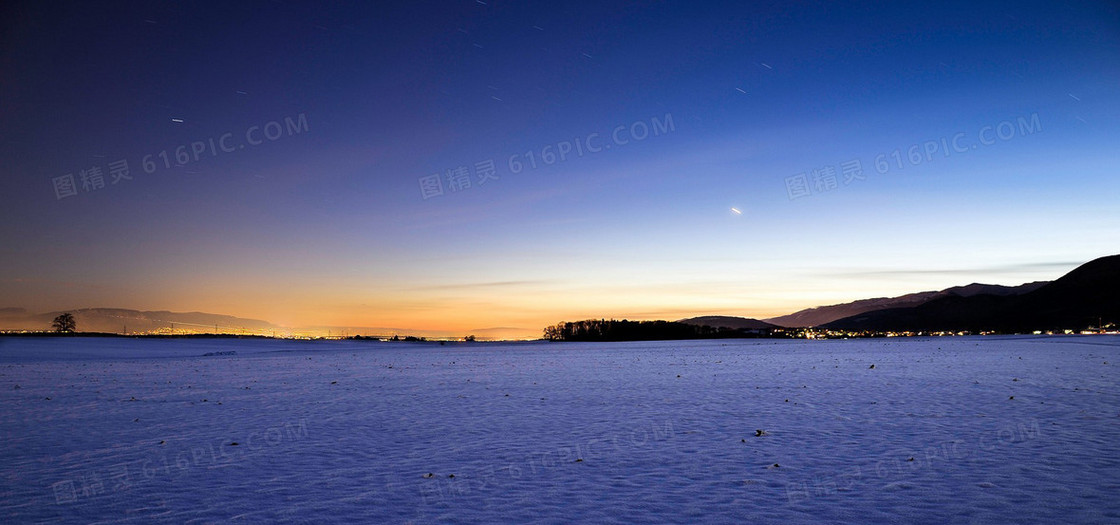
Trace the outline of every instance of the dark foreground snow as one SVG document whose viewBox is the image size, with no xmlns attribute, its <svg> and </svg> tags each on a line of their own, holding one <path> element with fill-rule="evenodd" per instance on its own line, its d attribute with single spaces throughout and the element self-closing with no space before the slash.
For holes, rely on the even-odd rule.
<svg viewBox="0 0 1120 525">
<path fill-rule="evenodd" d="M 1108 337 L 1023 337 L 805 341 L 724 341 L 596 344 L 474 344 L 434 345 L 238 340 L 0 339 L 0 522 L 133 523 L 287 522 L 291 523 L 706 522 L 785 523 L 1120 523 L 1120 339 Z"/>
</svg>

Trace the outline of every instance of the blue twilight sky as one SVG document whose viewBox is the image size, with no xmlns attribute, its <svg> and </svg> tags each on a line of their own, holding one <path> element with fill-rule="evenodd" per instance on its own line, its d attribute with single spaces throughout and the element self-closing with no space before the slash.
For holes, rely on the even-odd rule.
<svg viewBox="0 0 1120 525">
<path fill-rule="evenodd" d="M 503 335 L 535 337 L 546 324 L 589 317 L 678 318 L 709 313 L 767 318 L 811 306 L 981 282 L 1007 284 L 1053 279 L 1089 259 L 1120 252 L 1120 189 L 1116 165 L 1120 123 L 1120 6 L 1112 2 L 899 3 L 837 2 L 513 2 L 472 0 L 435 2 L 255 3 L 4 3 L 0 36 L 0 305 L 40 311 L 96 306 L 224 313 L 290 325 L 391 327 L 432 334 L 498 328 Z"/>
</svg>

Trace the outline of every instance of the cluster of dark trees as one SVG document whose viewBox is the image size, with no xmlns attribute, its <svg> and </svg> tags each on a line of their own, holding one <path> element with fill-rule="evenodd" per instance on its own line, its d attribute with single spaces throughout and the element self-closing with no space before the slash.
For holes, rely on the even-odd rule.
<svg viewBox="0 0 1120 525">
<path fill-rule="evenodd" d="M 562 322 L 545 328 L 543 338 L 552 341 L 635 341 L 759 337 L 768 335 L 760 331 L 719 327 L 701 326 L 678 322 L 660 320 L 654 321 L 641 321 L 592 319 L 572 322 Z"/>
<path fill-rule="evenodd" d="M 403 338 L 395 334 L 389 341 L 395 341 L 418 342 L 424 342 L 428 339 L 424 337 L 410 336 L 406 336 Z"/>
</svg>

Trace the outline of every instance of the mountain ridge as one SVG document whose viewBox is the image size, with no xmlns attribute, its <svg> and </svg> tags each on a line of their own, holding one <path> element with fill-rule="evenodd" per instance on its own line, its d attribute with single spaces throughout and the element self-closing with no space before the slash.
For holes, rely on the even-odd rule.
<svg viewBox="0 0 1120 525">
<path fill-rule="evenodd" d="M 1120 254 L 1095 259 L 1078 267 L 1059 278 L 1025 293 L 1005 295 L 984 294 L 965 296 L 952 294 L 931 300 L 913 307 L 893 308 L 864 312 L 827 323 L 823 326 L 830 329 L 848 330 L 895 331 L 997 331 L 1014 332 L 1044 330 L 1079 330 L 1108 321 L 1114 323 L 1120 320 Z"/>
<path fill-rule="evenodd" d="M 815 307 L 798 311 L 791 314 L 764 319 L 762 321 L 784 327 L 809 327 L 822 326 L 834 321 L 868 312 L 892 308 L 901 308 L 918 306 L 927 302 L 950 296 L 968 297 L 978 295 L 996 295 L 1000 296 L 1017 295 L 1031 292 L 1047 284 L 1052 281 L 1037 281 L 1015 286 L 1009 286 L 974 283 L 962 286 L 956 286 L 937 291 L 916 292 L 894 297 L 885 297 L 865 299 L 831 305 Z"/>
<path fill-rule="evenodd" d="M 780 326 L 757 319 L 732 316 L 716 316 L 700 316 L 678 320 L 677 322 L 687 324 L 698 326 L 709 326 L 713 328 L 725 328 L 737 330 L 743 329 L 750 330 L 763 330 L 777 328 Z"/>
</svg>

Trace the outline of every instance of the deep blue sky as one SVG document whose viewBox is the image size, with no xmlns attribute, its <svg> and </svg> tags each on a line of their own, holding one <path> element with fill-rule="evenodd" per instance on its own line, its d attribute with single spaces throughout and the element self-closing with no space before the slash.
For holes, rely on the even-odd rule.
<svg viewBox="0 0 1120 525">
<path fill-rule="evenodd" d="M 97 306 L 211 311 L 295 325 L 380 326 L 451 332 L 501 326 L 529 336 L 550 322 L 587 317 L 677 318 L 695 314 L 775 316 L 808 306 L 978 282 L 1010 284 L 1056 277 L 1083 261 L 1119 251 L 1120 239 L 1116 145 L 1120 136 L 1120 7 L 1110 2 L 907 3 L 573 2 L 547 4 L 470 1 L 355 3 L 328 7 L 290 2 L 73 5 L 7 1 L 1 11 L 0 113 L 1 305 L 46 310 Z M 175 166 L 175 149 L 226 135 L 230 150 Z M 542 159 L 576 138 L 601 150 L 546 165 Z M 303 117 L 306 127 L 272 140 L 262 138 L 265 124 Z M 451 192 L 448 171 L 465 166 L 472 186 Z M 105 187 L 82 189 L 80 172 L 101 168 Z M 419 179 L 438 173 L 443 194 L 423 196 Z M 126 159 L 132 178 L 112 183 L 109 165 Z M 59 198 L 54 180 L 72 174 L 77 194 Z M 480 183 L 475 163 L 494 160 L 496 178 Z M 844 177 L 841 165 L 859 160 L 861 177 Z M 635 122 L 652 130 L 644 141 L 629 136 Z"/>
</svg>

